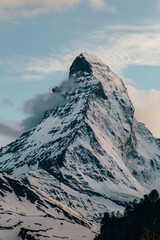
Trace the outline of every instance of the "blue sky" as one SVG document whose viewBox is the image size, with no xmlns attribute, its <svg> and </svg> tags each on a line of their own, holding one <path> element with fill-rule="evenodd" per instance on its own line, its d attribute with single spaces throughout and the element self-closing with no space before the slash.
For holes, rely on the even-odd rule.
<svg viewBox="0 0 160 240">
<path fill-rule="evenodd" d="M 63 80 L 67 78 L 68 74 L 68 69 L 75 57 L 82 51 L 86 51 L 98 56 L 115 72 L 121 76 L 128 86 L 129 93 L 136 109 L 136 116 L 139 121 L 143 121 L 151 130 L 155 136 L 160 136 L 160 80 L 159 82 L 160 71 L 160 0 L 140 0 L 142 1 L 115 0 L 37 0 L 33 2 L 33 0 L 0 0 L 0 37 L 1 41 L 0 48 L 0 147 L 15 139 L 22 132 L 21 123 L 25 118 L 29 117 L 29 113 L 24 110 L 25 103 L 39 94 L 44 94 L 48 92 L 49 87 L 59 84 Z"/>
</svg>

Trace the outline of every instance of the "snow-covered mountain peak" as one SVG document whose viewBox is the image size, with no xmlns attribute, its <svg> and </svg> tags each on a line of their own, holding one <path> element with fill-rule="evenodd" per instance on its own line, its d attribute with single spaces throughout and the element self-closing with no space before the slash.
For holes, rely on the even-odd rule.
<svg viewBox="0 0 160 240">
<path fill-rule="evenodd" d="M 143 124 L 138 123 L 134 117 L 134 109 L 123 81 L 96 57 L 83 53 L 76 58 L 70 68 L 69 81 L 65 83 L 71 86 L 70 90 L 63 93 L 64 98 L 64 102 L 50 111 L 45 116 L 42 122 L 33 129 L 25 133 L 14 142 L 0 150 L 0 166 L 2 170 L 16 177 L 28 176 L 27 181 L 30 185 L 37 186 L 42 190 L 48 193 L 55 198 L 81 213 L 87 218 L 93 221 L 98 221 L 99 217 L 99 212 L 103 213 L 107 206 L 109 210 L 122 209 L 125 203 L 134 196 L 139 197 L 148 189 L 155 186 L 156 177 L 160 168 L 160 151 L 156 140 Z M 56 88 L 52 92 L 60 93 L 60 89 Z"/>
<path fill-rule="evenodd" d="M 81 53 L 80 55 L 76 57 L 72 64 L 70 68 L 70 71 L 69 76 L 75 75 L 75 74 L 79 76 L 83 75 L 92 74 L 94 75 L 95 71 L 95 70 L 99 68 L 102 72 L 102 69 L 106 69 L 104 70 L 109 71 L 109 67 L 104 64 L 100 59 L 93 55 L 86 53 Z"/>
<path fill-rule="evenodd" d="M 92 89 L 92 85 L 95 85 L 99 83 L 99 86 L 103 85 L 102 86 L 105 91 L 106 89 L 106 94 L 108 94 L 119 91 L 119 92 L 124 93 L 126 94 L 128 99 L 129 99 L 127 90 L 122 80 L 117 75 L 112 72 L 110 68 L 97 57 L 93 55 L 86 53 L 81 53 L 80 55 L 76 57 L 71 66 L 69 75 L 70 81 L 73 81 L 78 84 L 75 86 L 77 87 L 82 84 L 82 85 L 86 87 L 86 85 L 91 87 Z M 130 104 L 132 105 L 131 101 L 129 100 Z"/>
</svg>

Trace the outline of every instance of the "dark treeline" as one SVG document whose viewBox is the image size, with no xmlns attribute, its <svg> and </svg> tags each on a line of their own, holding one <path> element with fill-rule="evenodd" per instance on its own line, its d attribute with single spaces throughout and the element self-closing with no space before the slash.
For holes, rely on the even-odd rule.
<svg viewBox="0 0 160 240">
<path fill-rule="evenodd" d="M 100 234 L 94 239 L 97 240 L 140 240 L 140 239 L 145 231 L 144 228 L 146 228 L 158 234 L 160 234 L 160 201 L 159 194 L 156 190 L 152 190 L 149 195 L 144 195 L 144 198 L 140 200 L 139 204 L 135 201 L 134 201 L 126 206 L 123 216 L 120 212 L 110 214 L 106 212 L 102 220 Z"/>
</svg>

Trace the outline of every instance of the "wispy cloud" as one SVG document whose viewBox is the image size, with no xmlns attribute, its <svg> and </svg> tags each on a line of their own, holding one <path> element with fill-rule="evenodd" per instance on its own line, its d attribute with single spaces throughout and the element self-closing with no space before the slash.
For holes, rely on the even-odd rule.
<svg viewBox="0 0 160 240">
<path fill-rule="evenodd" d="M 5 137 L 15 138 L 19 136 L 21 132 L 19 128 L 16 124 L 12 122 L 8 123 L 5 122 L 5 123 L 2 121 L 0 121 L 0 135 L 7 136 Z"/>
<path fill-rule="evenodd" d="M 60 105 L 64 103 L 66 93 L 76 87 L 76 83 L 75 83 L 74 79 L 67 79 L 62 81 L 59 87 L 50 87 L 48 93 L 40 94 L 24 102 L 22 109 L 24 113 L 26 116 L 24 119 L 19 122 L 12 122 L 14 121 L 6 122 L 0 120 L 0 147 L 4 146 L 15 140 L 22 132 L 27 131 L 32 128 L 38 125 L 43 119 L 46 112 L 51 110 L 55 107 Z M 6 101 L 4 101 L 8 104 L 10 102 Z"/>
<path fill-rule="evenodd" d="M 117 31 L 143 31 L 141 32 L 146 31 L 160 31 L 160 24 L 152 24 L 154 25 L 149 24 L 148 26 L 147 22 L 145 25 L 110 25 L 105 28 L 106 30 Z"/>
<path fill-rule="evenodd" d="M 69 61 L 70 63 L 73 57 L 73 54 L 71 53 L 64 55 L 52 55 L 44 58 L 38 59 L 40 58 L 30 58 L 28 64 L 28 65 L 25 70 L 28 72 L 35 72 L 43 74 L 47 74 L 61 71 L 65 71 L 68 70 L 69 65 Z"/>
<path fill-rule="evenodd" d="M 23 109 L 24 113 L 27 114 L 27 117 L 22 121 L 21 126 L 22 130 L 25 131 L 26 131 L 34 127 L 42 121 L 44 117 L 45 112 L 50 110 L 54 108 L 56 106 L 61 104 L 64 100 L 63 96 L 59 93 L 54 93 L 56 94 L 50 93 L 46 94 L 41 94 L 36 96 L 36 97 L 29 100 L 25 102 Z"/>
<path fill-rule="evenodd" d="M 95 53 L 101 57 L 107 64 L 117 72 L 122 75 L 124 69 L 129 65 L 133 64 L 136 65 L 160 66 L 160 47 L 159 49 L 160 36 L 159 32 L 151 32 L 153 33 L 147 32 L 139 33 L 135 32 L 137 33 L 123 33 L 113 34 L 108 38 L 106 38 L 106 44 L 105 42 L 105 38 L 103 35 L 102 38 L 104 38 L 103 43 L 96 49 L 95 47 Z M 104 35 L 104 33 L 100 33 L 100 34 Z"/>
<path fill-rule="evenodd" d="M 8 144 L 15 140 L 15 138 L 8 137 L 0 134 L 0 148 L 7 145 Z"/>
<path fill-rule="evenodd" d="M 27 18 L 25 19 L 33 18 L 37 16 L 51 13 L 53 11 L 62 11 L 67 9 L 76 4 L 80 2 L 82 0 L 60 0 L 62 1 L 56 0 L 39 0 L 35 1 L 27 0 L 10 0 L 6 1 L 0 0 L 0 18 L 4 20 L 12 19 L 17 18 Z"/>
<path fill-rule="evenodd" d="M 26 82 L 30 82 L 46 80 L 48 76 L 53 76 L 55 73 L 68 71 L 69 68 L 76 55 L 78 55 L 79 54 L 81 50 L 78 50 L 71 52 L 68 53 L 68 50 L 64 51 L 64 52 L 60 54 L 52 54 L 47 57 L 33 57 L 17 56 L 16 58 L 10 59 L 3 59 L 3 61 L 0 60 L 0 65 L 3 70 L 3 78 L 5 81 Z"/>
<path fill-rule="evenodd" d="M 66 79 L 58 86 L 60 87 L 52 87 L 50 88 L 48 93 L 44 94 L 40 94 L 29 100 L 24 103 L 23 109 L 24 113 L 28 116 L 21 122 L 21 127 L 23 131 L 26 131 L 34 127 L 39 123 L 41 122 L 44 117 L 44 115 L 46 112 L 51 110 L 55 107 L 60 105 L 64 103 L 66 93 L 75 88 L 76 86 L 74 79 Z"/>
<path fill-rule="evenodd" d="M 129 66 L 127 65 L 141 65 L 156 66 L 160 66 L 160 50 L 159 46 L 160 40 L 160 31 L 158 31 L 158 27 L 155 27 L 156 31 L 132 32 L 120 32 L 116 33 L 113 31 L 108 36 L 108 32 L 105 28 L 103 31 L 94 32 L 88 36 L 84 34 L 80 43 L 78 39 L 77 42 L 72 49 L 65 49 L 58 54 L 52 54 L 46 57 L 39 58 L 37 57 L 26 57 L 20 56 L 15 59 L 6 60 L 0 61 L 1 68 L 6 72 L 6 77 L 11 76 L 12 80 L 19 81 L 40 81 L 46 79 L 50 75 L 54 75 L 54 73 L 63 71 L 67 71 L 75 57 L 79 54 L 84 51 L 91 52 L 99 57 L 116 72 L 122 76 L 123 76 L 123 70 Z M 136 30 L 136 25 L 132 27 Z M 143 28 L 143 25 L 138 27 Z M 148 26 L 149 30 L 151 28 Z M 88 42 L 89 44 L 85 43 Z"/>
<path fill-rule="evenodd" d="M 103 0 L 89 0 L 89 1 L 91 5 L 92 6 L 96 8 L 102 10 L 100 9 L 106 10 L 110 12 L 115 13 L 117 12 L 116 8 L 114 6 L 110 6 Z"/>
<path fill-rule="evenodd" d="M 135 109 L 135 115 L 137 120 L 141 122 L 145 123 L 146 127 L 147 127 L 150 129 L 154 136 L 159 137 L 160 137 L 160 95 L 160 91 L 155 91 L 157 90 L 152 89 L 149 91 L 142 90 L 138 90 L 135 88 L 131 86 L 127 86 L 129 94 L 130 97 L 134 105 Z"/>
<path fill-rule="evenodd" d="M 10 143 L 16 139 L 18 137 L 19 137 L 22 132 L 20 128 L 20 124 L 18 121 L 17 123 L 12 121 L 10 122 L 8 122 L 0 120 L 0 148 Z"/>
<path fill-rule="evenodd" d="M 50 14 L 51 12 L 60 11 L 65 11 L 75 5 L 76 5 L 81 2 L 85 2 L 87 0 L 39 0 L 35 1 L 27 0 L 11 0 L 3 1 L 5 0 L 0 0 L 0 19 L 5 20 L 7 20 L 17 18 L 23 18 L 28 19 L 36 17 L 36 16 Z M 116 11 L 114 7 L 110 6 L 109 6 L 102 0 L 88 0 L 91 5 L 92 6 L 98 9 L 106 9 L 107 11 L 114 12 Z"/>
<path fill-rule="evenodd" d="M 84 33 L 80 41 L 74 39 L 74 43 L 72 49 L 67 49 L 64 47 L 59 54 L 52 53 L 48 56 L 39 58 L 37 57 L 30 57 L 20 56 L 15 59 L 12 59 L 0 61 L 1 68 L 6 72 L 6 77 L 12 76 L 12 80 L 23 81 L 40 81 L 46 79 L 50 75 L 54 75 L 54 73 L 63 71 L 67 71 L 71 63 L 77 55 L 83 51 L 91 52 L 99 57 L 116 72 L 122 76 L 123 76 L 123 70 L 129 66 L 127 65 L 139 65 L 160 66 L 160 50 L 159 46 L 160 40 L 160 25 L 153 22 L 145 26 L 143 24 L 138 26 L 136 25 L 118 25 L 108 26 L 98 31 L 92 32 L 88 34 Z"/>
</svg>

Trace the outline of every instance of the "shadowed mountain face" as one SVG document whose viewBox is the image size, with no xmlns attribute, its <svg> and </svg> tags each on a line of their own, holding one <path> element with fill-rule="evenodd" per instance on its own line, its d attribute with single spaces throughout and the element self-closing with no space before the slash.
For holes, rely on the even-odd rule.
<svg viewBox="0 0 160 240">
<path fill-rule="evenodd" d="M 16 177 L 22 177 L 31 186 L 36 186 L 58 200 L 74 209 L 90 220 L 95 222 L 99 222 L 100 216 L 108 209 L 111 211 L 116 209 L 122 210 L 127 202 L 140 197 L 147 191 L 155 186 L 158 178 L 160 166 L 160 150 L 156 140 L 147 128 L 142 123 L 138 123 L 134 117 L 134 109 L 123 81 L 96 57 L 83 53 L 77 57 L 70 68 L 69 78 L 67 84 L 72 87 L 63 95 L 65 102 L 46 114 L 42 122 L 36 127 L 25 133 L 14 142 L 0 150 L 0 164 L 1 170 Z"/>
</svg>

